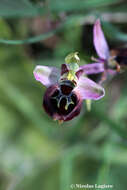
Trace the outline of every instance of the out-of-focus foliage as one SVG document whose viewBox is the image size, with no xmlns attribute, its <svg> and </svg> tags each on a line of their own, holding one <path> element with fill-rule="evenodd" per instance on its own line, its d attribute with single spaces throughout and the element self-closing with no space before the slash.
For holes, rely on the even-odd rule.
<svg viewBox="0 0 127 190">
<path fill-rule="evenodd" d="M 125 190 L 127 186 L 126 174 L 127 176 L 127 76 L 127 72 L 120 74 L 105 84 L 106 94 L 104 98 L 92 104 L 92 112 L 87 112 L 85 108 L 85 101 L 80 116 L 69 122 L 59 125 L 48 117 L 42 108 L 42 99 L 45 89 L 41 84 L 36 81 L 33 76 L 33 70 L 35 65 L 39 64 L 59 67 L 64 61 L 64 57 L 69 53 L 78 51 L 82 64 L 90 62 L 90 57 L 95 54 L 92 42 L 92 25 L 97 17 L 102 18 L 104 31 L 111 47 L 115 47 L 121 45 L 126 45 L 127 37 L 127 6 L 126 1 L 118 0 L 70 0 L 66 1 L 58 0 L 0 0 L 0 98 L 0 190 L 40 190 L 44 189 L 48 190 L 52 189 L 69 190 L 71 184 L 112 184 L 115 190 Z M 120 16 L 115 18 L 115 14 Z"/>
</svg>

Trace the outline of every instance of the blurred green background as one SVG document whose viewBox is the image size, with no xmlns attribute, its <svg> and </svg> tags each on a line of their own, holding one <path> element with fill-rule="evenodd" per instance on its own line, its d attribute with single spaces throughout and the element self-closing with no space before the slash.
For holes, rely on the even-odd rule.
<svg viewBox="0 0 127 190">
<path fill-rule="evenodd" d="M 36 81 L 33 76 L 33 70 L 37 64 L 60 67 L 68 53 L 78 51 L 81 59 L 81 64 L 90 63 L 90 59 L 92 55 L 96 56 L 92 41 L 92 32 L 94 20 L 99 17 L 102 21 L 104 32 L 111 48 L 127 45 L 127 2 L 123 0 L 31 0 L 0 0 L 0 190 L 44 190 L 69 190 L 71 184 L 110 184 L 114 186 L 114 190 L 127 190 L 127 88 L 127 72 L 120 74 L 105 84 L 106 94 L 104 98 L 98 101 L 92 103 L 92 109 L 90 113 L 86 111 L 85 102 L 80 116 L 69 122 L 60 125 L 47 116 L 42 107 L 42 100 L 45 89 L 41 84 Z"/>
</svg>

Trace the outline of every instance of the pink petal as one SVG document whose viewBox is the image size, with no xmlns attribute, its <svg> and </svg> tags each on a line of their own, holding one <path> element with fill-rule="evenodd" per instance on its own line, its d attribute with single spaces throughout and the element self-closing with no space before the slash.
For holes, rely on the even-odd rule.
<svg viewBox="0 0 127 190">
<path fill-rule="evenodd" d="M 87 64 L 79 67 L 81 68 L 79 69 L 80 71 L 80 69 L 84 71 L 85 74 L 95 74 L 99 73 L 104 72 L 104 64 L 102 63 L 94 63 L 90 64 Z"/>
<path fill-rule="evenodd" d="M 80 95 L 82 98 L 83 99 L 90 99 L 97 100 L 103 97 L 105 94 L 104 88 L 94 82 L 86 77 L 82 76 L 81 76 L 78 81 L 77 87 L 73 90 L 77 93 L 80 93 Z"/>
<path fill-rule="evenodd" d="M 40 65 L 36 66 L 33 73 L 34 73 L 34 76 L 37 81 L 41 82 L 44 86 L 48 87 L 52 85 L 53 84 L 57 83 L 57 82 L 60 77 L 60 69 L 59 69 L 55 67 L 43 66 Z"/>
<path fill-rule="evenodd" d="M 104 36 L 104 34 L 101 27 L 100 21 L 99 19 L 95 22 L 93 30 L 93 34 L 94 44 L 96 51 L 100 58 L 105 59 L 107 59 L 108 58 L 110 54 L 109 52 L 109 48 L 106 40 Z"/>
</svg>

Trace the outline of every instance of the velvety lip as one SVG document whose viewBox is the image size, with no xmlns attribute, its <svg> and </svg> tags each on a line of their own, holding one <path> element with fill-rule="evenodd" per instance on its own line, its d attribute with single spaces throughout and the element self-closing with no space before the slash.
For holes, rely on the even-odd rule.
<svg viewBox="0 0 127 190">
<path fill-rule="evenodd" d="M 76 95 L 75 93 L 75 95 L 77 99 L 76 105 L 75 106 L 72 110 L 72 111 L 67 114 L 63 114 L 62 110 L 60 113 L 60 110 L 56 109 L 56 107 L 52 105 L 51 98 L 53 94 L 54 94 L 57 89 L 59 89 L 59 85 L 57 84 L 51 86 L 46 90 L 43 101 L 43 106 L 47 114 L 53 118 L 55 120 L 59 120 L 68 121 L 72 119 L 77 116 L 80 112 L 82 105 L 82 100 L 79 95 Z"/>
</svg>

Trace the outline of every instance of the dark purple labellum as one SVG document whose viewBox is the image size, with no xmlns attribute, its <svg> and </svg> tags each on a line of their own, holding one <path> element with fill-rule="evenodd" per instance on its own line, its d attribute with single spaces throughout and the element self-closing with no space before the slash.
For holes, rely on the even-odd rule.
<svg viewBox="0 0 127 190">
<path fill-rule="evenodd" d="M 80 112 L 81 107 L 82 103 L 82 101 L 78 95 L 74 92 L 73 93 L 74 85 L 71 81 L 67 80 L 65 81 L 63 81 L 59 84 L 53 85 L 47 89 L 46 94 L 45 92 L 44 98 L 43 105 L 47 113 L 52 117 L 57 120 L 61 120 L 65 121 L 70 120 L 74 117 L 78 115 Z"/>
<path fill-rule="evenodd" d="M 60 85 L 61 92 L 65 95 L 69 95 L 75 86 L 73 82 L 69 80 L 64 80 L 66 81 L 61 81 L 59 87 Z"/>
</svg>

